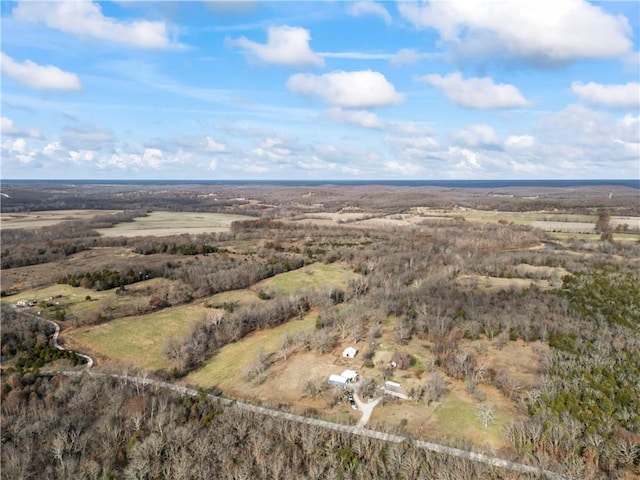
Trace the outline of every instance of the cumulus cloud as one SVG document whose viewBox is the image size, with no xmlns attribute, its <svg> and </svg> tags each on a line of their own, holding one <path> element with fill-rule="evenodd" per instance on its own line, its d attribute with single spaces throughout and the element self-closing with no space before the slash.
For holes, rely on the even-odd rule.
<svg viewBox="0 0 640 480">
<path fill-rule="evenodd" d="M 476 147 L 490 149 L 500 149 L 503 142 L 491 126 L 484 124 L 476 124 L 455 132 L 452 135 L 453 142 L 459 145 L 463 145 L 469 147 Z"/>
<path fill-rule="evenodd" d="M 28 59 L 21 64 L 8 55 L 3 52 L 0 55 L 1 62 L 0 62 L 2 74 L 14 80 L 19 83 L 34 89 L 43 90 L 72 91 L 81 89 L 81 84 L 77 75 L 73 73 L 64 71 L 57 67 L 52 65 L 42 66 Z"/>
<path fill-rule="evenodd" d="M 524 5 L 518 0 L 509 0 L 497 2 L 480 2 L 464 0 L 446 0 L 423 4 L 406 2 L 398 2 L 398 8 L 401 15 L 418 28 L 431 28 L 437 30 L 443 41 L 458 53 L 469 56 L 483 54 L 484 59 L 506 57 L 550 64 L 564 63 L 579 59 L 624 57 L 632 47 L 632 30 L 627 19 L 622 15 L 615 15 L 606 12 L 598 6 L 581 0 L 539 0 L 532 4 Z"/>
<path fill-rule="evenodd" d="M 135 170 L 150 169 L 159 170 L 165 161 L 164 153 L 161 149 L 155 148 L 145 148 L 142 153 L 133 152 L 118 148 L 111 156 L 102 158 L 97 162 L 97 166 L 102 169 L 110 168 L 114 167 L 121 170 Z"/>
<path fill-rule="evenodd" d="M 324 116 L 334 121 L 342 122 L 360 126 L 367 128 L 380 128 L 384 125 L 375 113 L 365 110 L 351 110 L 338 107 L 328 109 L 324 112 Z"/>
<path fill-rule="evenodd" d="M 383 74 L 375 71 L 366 70 L 352 72 L 336 71 L 319 76 L 310 74 L 296 74 L 290 77 L 286 86 L 293 92 L 298 94 L 319 96 L 328 104 L 345 107 L 362 108 L 391 105 L 400 103 L 404 100 L 404 96 L 396 91 L 394 85 L 387 81 Z"/>
<path fill-rule="evenodd" d="M 524 97 L 516 87 L 510 84 L 497 84 L 489 77 L 463 79 L 461 74 L 456 72 L 446 76 L 433 74 L 423 76 L 418 79 L 439 88 L 445 96 L 458 105 L 465 107 L 481 110 L 502 109 L 529 106 L 530 102 Z"/>
<path fill-rule="evenodd" d="M 359 1 L 349 5 L 347 12 L 351 15 L 356 17 L 364 15 L 374 15 L 384 20 L 386 24 L 391 24 L 392 20 L 391 16 L 384 6 L 373 1 Z"/>
<path fill-rule="evenodd" d="M 0 119 L 0 134 L 7 136 L 17 136 L 35 138 L 41 138 L 41 133 L 36 129 L 25 129 L 17 127 L 12 120 L 7 117 L 2 116 Z"/>
<path fill-rule="evenodd" d="M 261 44 L 250 40 L 245 37 L 233 40 L 228 40 L 230 44 L 241 48 L 258 59 L 267 63 L 277 64 L 295 67 L 318 67 L 324 65 L 324 59 L 320 56 L 312 51 L 309 45 L 311 38 L 308 30 L 300 27 L 282 26 L 277 27 L 269 27 L 267 31 L 267 44 Z"/>
<path fill-rule="evenodd" d="M 258 146 L 250 152 L 257 157 L 272 161 L 278 162 L 282 161 L 286 158 L 292 156 L 293 152 L 293 147 L 287 144 L 284 138 L 269 137 L 262 140 Z"/>
<path fill-rule="evenodd" d="M 0 144 L 0 150 L 3 163 L 3 166 L 14 164 L 21 166 L 28 165 L 31 167 L 38 166 L 37 159 L 38 153 L 37 149 L 27 144 L 26 139 L 21 137 L 3 140 Z"/>
<path fill-rule="evenodd" d="M 43 23 L 47 26 L 82 38 L 89 38 L 109 41 L 143 49 L 161 49 L 168 48 L 170 44 L 165 23 L 142 20 L 136 20 L 124 22 L 104 16 L 100 5 L 86 0 L 74 1 L 38 2 L 22 1 L 13 9 L 13 17 L 19 20 Z"/>
<path fill-rule="evenodd" d="M 640 82 L 631 82 L 624 84 L 602 84 L 591 82 L 585 84 L 581 82 L 573 82 L 570 89 L 583 101 L 590 104 L 617 109 L 628 109 L 640 107 Z"/>
</svg>

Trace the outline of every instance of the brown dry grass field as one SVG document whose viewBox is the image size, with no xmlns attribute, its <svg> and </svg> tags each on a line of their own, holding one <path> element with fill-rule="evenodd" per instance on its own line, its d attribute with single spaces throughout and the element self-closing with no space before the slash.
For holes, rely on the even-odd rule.
<svg viewBox="0 0 640 480">
<path fill-rule="evenodd" d="M 78 220 L 86 220 L 96 216 L 120 213 L 120 211 L 114 210 L 58 210 L 56 211 L 46 211 L 15 213 L 4 213 L 0 214 L 0 228 L 5 229 L 16 229 L 21 228 L 28 229 L 32 229 L 56 225 L 65 221 Z"/>
<path fill-rule="evenodd" d="M 228 214 L 195 212 L 174 212 L 159 211 L 151 213 L 145 217 L 136 218 L 131 222 L 120 223 L 110 228 L 97 230 L 101 235 L 109 237 L 121 237 L 154 236 L 159 237 L 186 234 L 196 234 L 228 231 L 232 222 L 236 221 L 253 219 L 252 217 Z"/>
</svg>

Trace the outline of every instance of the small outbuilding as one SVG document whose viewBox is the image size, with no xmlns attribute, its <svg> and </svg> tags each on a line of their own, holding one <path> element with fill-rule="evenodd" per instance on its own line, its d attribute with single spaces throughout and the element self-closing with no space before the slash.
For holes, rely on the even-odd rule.
<svg viewBox="0 0 640 480">
<path fill-rule="evenodd" d="M 331 385 L 341 387 L 346 387 L 348 383 L 348 379 L 340 375 L 335 374 L 331 374 L 329 377 L 328 384 Z"/>
<path fill-rule="evenodd" d="M 348 358 L 353 358 L 357 355 L 358 351 L 356 348 L 352 347 L 347 347 L 343 352 L 342 356 Z"/>
<path fill-rule="evenodd" d="M 390 381 L 386 381 L 384 387 L 384 393 L 390 396 L 406 400 L 410 398 L 405 394 L 402 387 L 399 383 Z"/>
</svg>

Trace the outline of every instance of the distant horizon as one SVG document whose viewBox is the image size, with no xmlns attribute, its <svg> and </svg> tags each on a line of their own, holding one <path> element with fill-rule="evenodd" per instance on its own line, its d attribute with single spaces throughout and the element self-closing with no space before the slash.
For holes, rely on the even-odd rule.
<svg viewBox="0 0 640 480">
<path fill-rule="evenodd" d="M 43 183 L 97 185 L 184 185 L 188 184 L 205 185 L 246 185 L 255 184 L 287 186 L 311 186 L 334 185 L 357 186 L 368 185 L 403 186 L 435 186 L 465 188 L 493 188 L 513 186 L 563 187 L 582 186 L 623 186 L 640 189 L 640 178 L 634 179 L 482 179 L 475 180 L 465 179 L 460 180 L 444 179 L 427 179 L 399 180 L 381 179 L 359 180 L 344 179 L 340 180 L 332 179 L 303 180 L 299 179 L 226 179 L 222 180 L 202 179 L 60 179 L 16 179 L 0 179 L 0 184 L 30 184 Z"/>
</svg>

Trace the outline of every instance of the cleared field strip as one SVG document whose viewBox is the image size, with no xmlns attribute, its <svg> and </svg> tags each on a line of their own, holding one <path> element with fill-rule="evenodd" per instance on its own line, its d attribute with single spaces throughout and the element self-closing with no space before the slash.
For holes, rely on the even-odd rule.
<svg viewBox="0 0 640 480">
<path fill-rule="evenodd" d="M 56 211 L 42 211 L 19 213 L 4 213 L 0 214 L 0 229 L 17 229 L 19 228 L 32 229 L 55 225 L 66 221 L 81 220 L 86 220 L 96 216 L 109 215 L 122 212 L 115 210 L 60 210 Z"/>
<path fill-rule="evenodd" d="M 168 236 L 184 234 L 193 234 L 223 232 L 228 231 L 232 222 L 237 221 L 255 219 L 247 216 L 217 213 L 189 212 L 169 212 L 160 211 L 151 213 L 145 217 L 136 218 L 131 222 L 123 222 L 110 228 L 96 230 L 102 235 L 108 237 L 162 236 Z"/>
<path fill-rule="evenodd" d="M 279 293 L 289 295 L 307 289 L 332 287 L 345 288 L 349 280 L 358 276 L 346 267 L 338 264 L 329 264 L 315 263 L 299 269 L 274 276 L 274 277 L 261 281 L 252 288 L 256 290 L 273 290 Z"/>
<path fill-rule="evenodd" d="M 575 222 L 549 221 L 533 221 L 531 226 L 545 231 L 552 232 L 577 233 L 582 234 L 591 234 L 596 233 L 595 227 L 595 223 Z"/>
<path fill-rule="evenodd" d="M 287 335 L 295 336 L 299 332 L 314 330 L 316 314 L 309 314 L 302 320 L 293 320 L 274 328 L 255 332 L 234 343 L 223 346 L 202 368 L 191 373 L 185 378 L 186 382 L 207 387 L 216 386 L 223 388 L 237 385 L 245 380 L 245 370 L 255 362 L 260 352 L 264 351 L 267 355 L 277 352 Z"/>
</svg>

